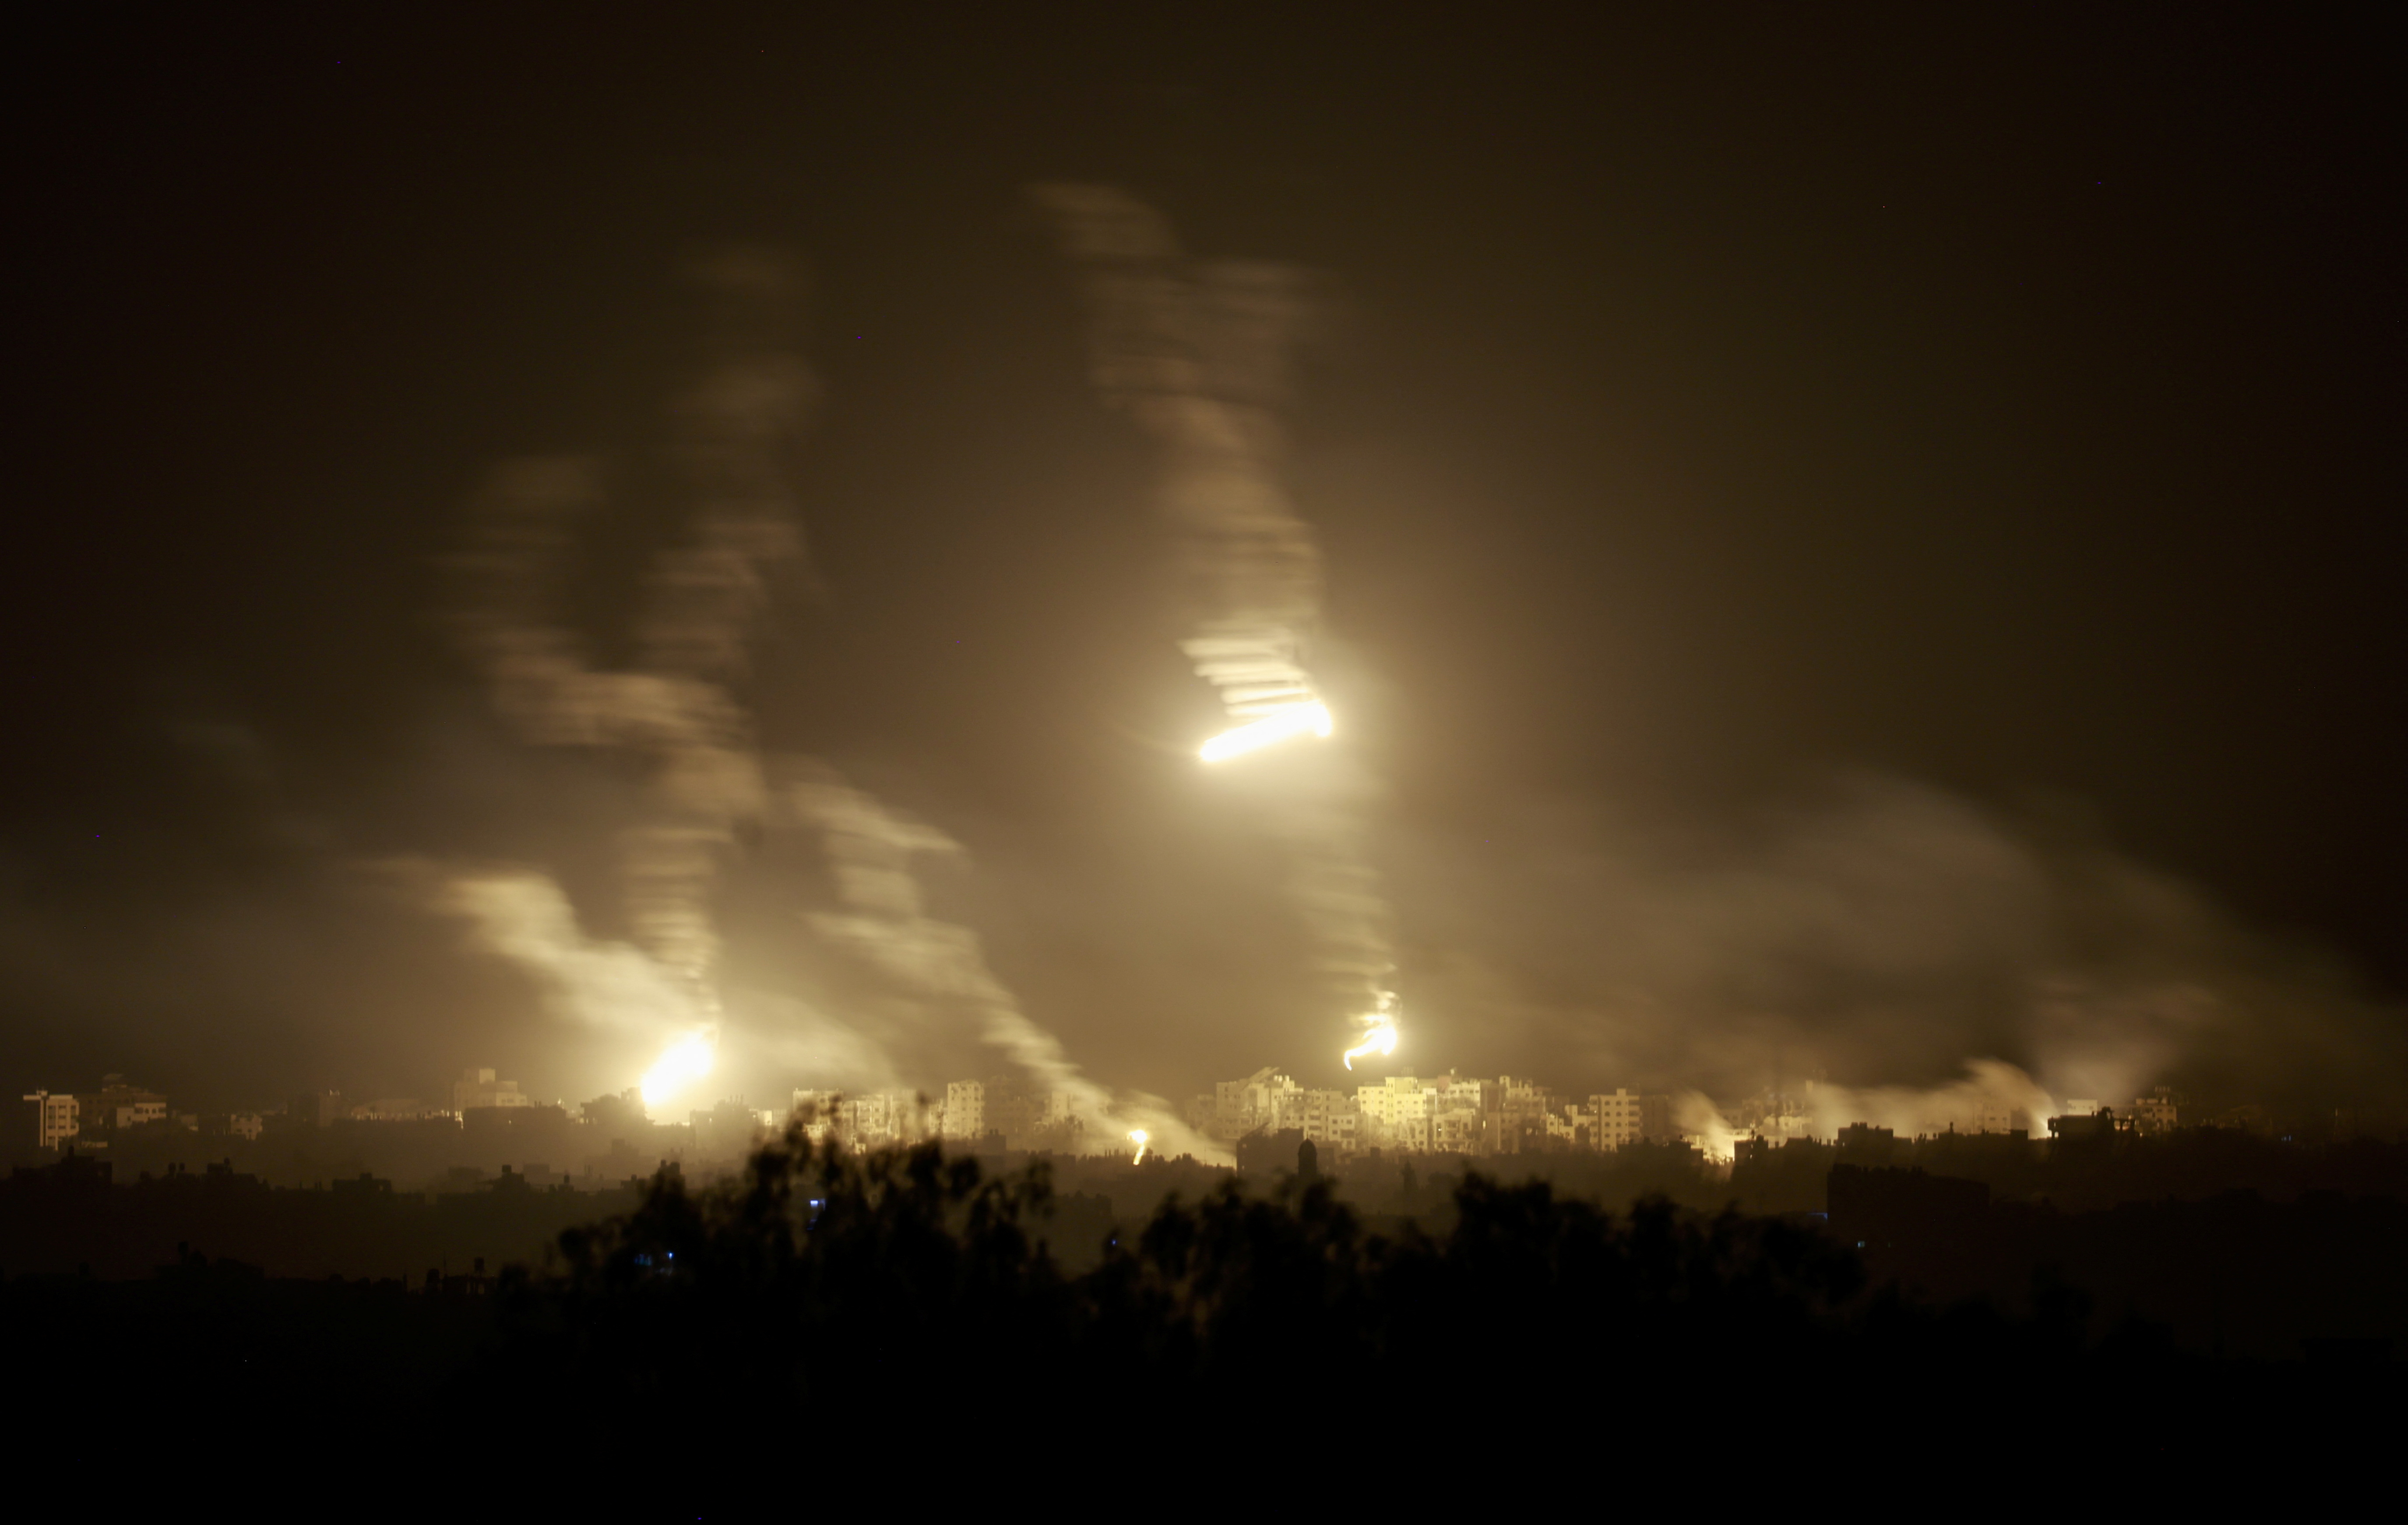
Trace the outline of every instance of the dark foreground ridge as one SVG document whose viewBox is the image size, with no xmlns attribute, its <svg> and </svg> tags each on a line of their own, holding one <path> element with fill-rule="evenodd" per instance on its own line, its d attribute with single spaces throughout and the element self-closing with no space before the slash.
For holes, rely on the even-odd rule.
<svg viewBox="0 0 2408 1525">
<path fill-rule="evenodd" d="M 2156 1465 L 2209 1456 L 2240 1436 L 2268 1466 L 2309 1426 L 2328 1447 L 2389 1412 L 2392 1365 L 2222 1360 L 2176 1347 L 2160 1327 L 2099 1318 L 2087 1297 L 2042 1268 L 2022 1301 L 1923 1302 L 1872 1278 L 1856 1249 L 1805 1221 L 1685 1212 L 1655 1198 L 1620 1216 L 1552 1190 L 1466 1176 L 1445 1229 L 1374 1233 L 1320 1182 L 1286 1178 L 1267 1197 L 1226 1185 L 1192 1203 L 1173 1199 L 1074 1275 L 1039 1234 L 1052 1188 L 1043 1167 L 1001 1178 L 930 1147 L 863 1155 L 814 1146 L 796 1130 L 756 1151 L 740 1176 L 699 1190 L 664 1170 L 629 1212 L 564 1233 L 551 1267 L 380 1282 L 286 1281 L 189 1253 L 144 1282 L 19 1276 L 0 1289 L 8 1347 L 49 1393 L 44 1420 L 89 1441 L 134 1386 L 177 1391 L 145 1445 L 377 1451 L 399 1434 L 445 1432 L 543 1460 L 548 1489 L 666 1507 L 753 1497 L 803 1462 L 817 1475 L 869 1464 L 1066 1466 L 1083 1477 L 1179 1462 L 1183 1452 L 1304 1447 L 1326 1456 L 1327 1485 L 1478 1447 L 1498 1466 L 1595 1462 L 1603 1446 L 1628 1463 L 1828 1465 L 1855 1447 L 1976 1459 L 2042 1447 L 2052 1462 Z"/>
</svg>

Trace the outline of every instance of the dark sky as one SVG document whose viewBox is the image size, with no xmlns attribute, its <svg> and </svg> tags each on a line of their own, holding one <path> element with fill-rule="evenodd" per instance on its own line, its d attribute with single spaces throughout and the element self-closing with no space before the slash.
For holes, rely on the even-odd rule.
<svg viewBox="0 0 2408 1525">
<path fill-rule="evenodd" d="M 614 577 L 678 529 L 642 469 L 691 339 L 673 273 L 698 248 L 744 239 L 795 250 L 816 275 L 809 354 L 828 391 L 803 468 L 813 574 L 791 580 L 749 693 L 769 745 L 821 755 L 970 848 L 936 889 L 1029 1006 L 1101 1078 L 1177 1096 L 1268 1062 L 1334 1084 L 1331 1015 L 1311 1010 L 1270 866 L 1178 755 L 1209 708 L 1169 642 L 1143 442 L 1088 389 L 1075 286 L 1024 199 L 1032 180 L 1111 182 L 1162 208 L 1198 253 L 1295 263 L 1327 293 L 1295 404 L 1292 488 L 1328 560 L 1327 678 L 1383 798 L 1372 821 L 1425 1067 L 1736 1090 L 1787 1064 L 1861 1083 L 1930 1084 L 1981 1056 L 2064 1072 L 2048 1026 L 2145 1006 L 2151 1072 L 2243 1093 L 2297 1041 L 2321 1078 L 2396 1057 L 2408 947 L 2401 615 L 2399 37 L 2357 11 L 1757 7 L 1605 20 L 1579 7 L 1375 7 L 825 8 L 53 8 L 13 38 L 14 483 L 6 562 L 7 786 L 0 796 L 0 1063 L 26 1090 L 127 1070 L 222 1105 L 310 1083 L 421 1094 L 465 1063 L 499 1063 L 544 1094 L 579 1094 L 626 1065 L 541 1015 L 528 986 L 361 870 L 397 856 L 537 865 L 610 933 L 602 866 L 632 784 L 608 759 L 527 749 L 499 725 L 432 619 L 469 490 L 503 456 L 578 449 L 632 462 L 586 597 L 607 651 Z M 797 847 L 767 848 L 729 875 L 730 975 L 774 988 L 814 865 Z M 940 1084 L 956 1050 L 899 1062 Z"/>
</svg>

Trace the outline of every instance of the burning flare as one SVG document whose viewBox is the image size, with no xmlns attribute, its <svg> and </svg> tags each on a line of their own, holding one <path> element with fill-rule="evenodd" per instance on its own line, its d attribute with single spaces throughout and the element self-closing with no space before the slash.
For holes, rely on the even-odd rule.
<svg viewBox="0 0 2408 1525">
<path fill-rule="evenodd" d="M 1128 1134 L 1129 1140 L 1137 1146 L 1136 1153 L 1132 1161 L 1132 1165 L 1141 1163 L 1147 1150 L 1149 1135 L 1145 1129 L 1131 1130 Z"/>
<path fill-rule="evenodd" d="M 1315 703 L 1279 709 L 1264 719 L 1229 731 L 1211 739 L 1198 751 L 1204 762 L 1217 762 L 1247 752 L 1308 730 L 1325 738 L 1332 734 L 1332 719 L 1325 704 Z"/>
<path fill-rule="evenodd" d="M 1383 1014 L 1375 1019 L 1376 1024 L 1359 1046 L 1345 1051 L 1343 1057 L 1346 1068 L 1351 1071 L 1354 1058 L 1375 1053 L 1384 1056 L 1393 1054 L 1398 1036 L 1393 1017 Z"/>
<path fill-rule="evenodd" d="M 715 1060 L 716 1033 L 708 1029 L 692 1033 L 672 1045 L 643 1077 L 640 1087 L 641 1098 L 648 1107 L 662 1103 L 711 1072 Z"/>
</svg>

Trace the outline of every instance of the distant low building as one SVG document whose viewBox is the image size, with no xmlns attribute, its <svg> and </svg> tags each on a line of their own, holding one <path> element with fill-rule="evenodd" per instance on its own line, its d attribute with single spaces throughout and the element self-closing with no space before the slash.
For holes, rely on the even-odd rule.
<svg viewBox="0 0 2408 1525">
<path fill-rule="evenodd" d="M 1262 1129 L 1276 1133 L 1287 1128 L 1300 1129 L 1303 1090 L 1291 1077 L 1267 1066 L 1243 1078 L 1215 1083 L 1213 1111 L 1207 1133 L 1226 1143 Z"/>
<path fill-rule="evenodd" d="M 327 1127 L 348 1115 L 348 1109 L 344 1098 L 337 1092 L 330 1090 L 315 1090 L 297 1097 L 288 1105 L 287 1114 L 296 1121 L 312 1127 Z"/>
<path fill-rule="evenodd" d="M 1466 1108 L 1439 1111 L 1430 1119 L 1428 1148 L 1433 1152 L 1468 1155 L 1491 1152 L 1489 1120 L 1477 1111 Z"/>
<path fill-rule="evenodd" d="M 814 1142 L 824 1142 L 845 1131 L 846 1121 L 842 1093 L 832 1090 L 815 1089 L 796 1089 L 792 1091 L 789 1118 L 800 1120 L 806 1137 Z"/>
<path fill-rule="evenodd" d="M 41 1090 L 27 1094 L 22 1099 L 36 1104 L 37 1137 L 41 1147 L 56 1149 L 79 1140 L 94 1147 L 105 1147 L 108 1133 L 168 1121 L 167 1101 L 163 1095 L 125 1083 L 122 1076 L 109 1075 L 98 1091 L 79 1095 Z"/>
<path fill-rule="evenodd" d="M 1081 1116 L 1079 1096 L 1069 1091 L 1043 1090 L 1025 1076 L 1005 1075 L 948 1082 L 941 1110 L 916 1093 L 900 1091 L 862 1096 L 864 1125 L 881 1128 L 882 1142 L 912 1143 L 935 1134 L 965 1145 L 999 1136 L 1010 1148 L 1077 1152 L 1090 1143 L 1091 1119 Z M 1110 1146 L 1117 1150 L 1121 1140 L 1115 1133 Z"/>
<path fill-rule="evenodd" d="M 350 1107 L 348 1116 L 354 1120 L 380 1121 L 406 1120 L 437 1114 L 442 1110 L 413 1098 L 383 1098 Z"/>
<path fill-rule="evenodd" d="M 1591 1096 L 1588 1108 L 1593 1115 L 1593 1147 L 1603 1150 L 1617 1150 L 1638 1143 L 1669 1140 L 1675 1136 L 1671 1098 L 1668 1095 L 1641 1095 L 1621 1088 L 1612 1093 Z"/>
<path fill-rule="evenodd" d="M 1899 1157 L 1899 1143 L 1894 1130 L 1863 1122 L 1853 1122 L 1839 1130 L 1834 1140 L 1839 1162 L 1868 1168 L 1882 1168 L 1891 1166 Z"/>
<path fill-rule="evenodd" d="M 2208 1120 L 2207 1126 L 2243 1131 L 2261 1135 L 2271 1135 L 2276 1132 L 2274 1116 L 2262 1105 L 2253 1103 L 2232 1107 L 2215 1115 Z"/>
<path fill-rule="evenodd" d="M 1969 1131 L 1977 1133 L 2028 1133 L 2033 1132 L 2031 1115 L 2028 1110 L 2001 1102 L 1983 1101 L 1975 1105 Z"/>
<path fill-rule="evenodd" d="M 818 1089 L 793 1090 L 790 1109 L 774 1122 L 781 1127 L 788 1119 L 799 1119 L 807 1137 L 818 1142 L 838 1137 L 858 1150 L 915 1144 L 935 1135 L 965 1141 L 981 1137 L 985 1128 L 988 1082 L 958 1081 L 949 1084 L 946 1103 L 940 1110 L 911 1090 L 851 1092 Z"/>
<path fill-rule="evenodd" d="M 896 1105 L 896 1098 L 883 1093 L 873 1092 L 847 1096 L 839 1105 L 840 1119 L 845 1134 L 857 1147 L 873 1148 L 897 1141 L 897 1122 L 904 1108 Z"/>
<path fill-rule="evenodd" d="M 599 1096 L 585 1103 L 580 1109 L 582 1120 L 606 1139 L 632 1138 L 645 1135 L 651 1126 L 639 1088 L 629 1088 L 622 1092 Z"/>
<path fill-rule="evenodd" d="M 36 1105 L 39 1146 L 45 1148 L 58 1148 L 79 1134 L 80 1128 L 80 1105 L 78 1098 L 71 1094 L 37 1090 L 22 1098 Z"/>
<path fill-rule="evenodd" d="M 2117 1131 L 2118 1120 L 2112 1110 L 2101 1108 L 2087 1114 L 2071 1114 L 2053 1117 L 2048 1119 L 2048 1129 L 2053 1138 L 2071 1141 L 2108 1139 Z"/>
<path fill-rule="evenodd" d="M 1046 1122 L 1049 1110 L 1048 1097 L 1023 1077 L 1006 1075 L 990 1076 L 982 1083 L 983 1132 L 1002 1135 L 1010 1148 L 1025 1148 Z"/>
<path fill-rule="evenodd" d="M 88 1133 L 93 1130 L 122 1130 L 155 1122 L 165 1122 L 168 1105 L 164 1095 L 126 1082 L 122 1075 L 105 1075 L 100 1090 L 77 1097 L 79 1130 Z"/>
<path fill-rule="evenodd" d="M 2178 1126 L 2180 1098 L 2168 1087 L 2157 1087 L 2147 1096 L 2136 1098 L 2126 1115 L 2133 1131 L 2143 1134 L 2171 1132 Z"/>
<path fill-rule="evenodd" d="M 1356 1088 L 1356 1106 L 1363 1136 L 1368 1144 L 1413 1152 L 1428 1148 L 1428 1125 L 1433 1091 L 1426 1090 L 1417 1076 L 1399 1076 Z"/>
<path fill-rule="evenodd" d="M 464 1115 L 472 1108 L 525 1106 L 532 1105 L 532 1100 L 523 1094 L 518 1082 L 500 1080 L 493 1068 L 466 1069 L 452 1087 L 452 1111 Z"/>
<path fill-rule="evenodd" d="M 145 1124 L 165 1121 L 166 1117 L 166 1105 L 164 1099 L 126 1102 L 112 1108 L 108 1114 L 112 1127 L 122 1130 Z"/>
<path fill-rule="evenodd" d="M 480 1158 L 568 1159 L 570 1122 L 565 1108 L 557 1105 L 535 1105 L 523 1104 L 471 1108 L 461 1114 L 459 1125 L 464 1146 Z"/>
<path fill-rule="evenodd" d="M 697 1154 L 707 1158 L 724 1158 L 738 1155 L 751 1148 L 766 1130 L 760 1115 L 740 1098 L 723 1099 L 708 1110 L 695 1109 L 688 1114 Z"/>
<path fill-rule="evenodd" d="M 983 1083 L 976 1080 L 948 1082 L 942 1115 L 941 1134 L 949 1140 L 968 1141 L 982 1137 L 988 1132 L 985 1113 Z"/>
</svg>

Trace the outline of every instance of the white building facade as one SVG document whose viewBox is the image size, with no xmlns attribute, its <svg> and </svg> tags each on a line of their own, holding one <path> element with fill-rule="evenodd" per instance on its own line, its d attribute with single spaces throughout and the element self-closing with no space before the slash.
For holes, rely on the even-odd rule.
<svg viewBox="0 0 2408 1525">
<path fill-rule="evenodd" d="M 78 1098 L 71 1094 L 37 1090 L 22 1098 L 36 1105 L 38 1139 L 42 1148 L 59 1148 L 80 1133 L 80 1107 Z"/>
</svg>

